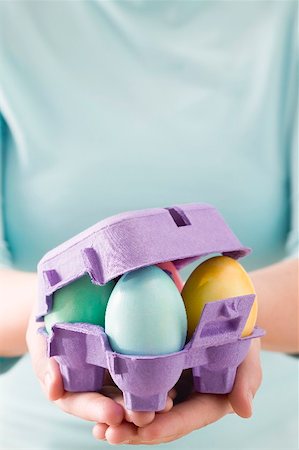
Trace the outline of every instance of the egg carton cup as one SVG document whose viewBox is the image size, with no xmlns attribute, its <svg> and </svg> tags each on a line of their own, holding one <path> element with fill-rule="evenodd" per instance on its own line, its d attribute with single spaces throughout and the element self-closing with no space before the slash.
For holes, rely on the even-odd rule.
<svg viewBox="0 0 299 450">
<path fill-rule="evenodd" d="M 41 328 L 47 342 L 48 356 L 53 356 L 59 363 L 65 390 L 73 392 L 100 391 L 103 385 L 104 375 L 107 368 L 116 385 L 123 391 L 126 408 L 137 411 L 158 411 L 164 409 L 168 391 L 175 385 L 184 369 L 192 368 L 194 388 L 197 392 L 224 394 L 232 390 L 237 368 L 247 355 L 251 339 L 264 335 L 263 329 L 255 328 L 250 336 L 242 339 L 241 335 L 254 300 L 253 294 L 216 301 L 206 304 L 196 329 L 191 339 L 181 351 L 165 355 L 149 356 L 126 355 L 115 352 L 111 349 L 107 335 L 101 326 L 83 323 L 62 323 L 54 325 L 49 335 Z M 241 244 L 215 208 L 206 204 L 186 204 L 165 208 L 157 208 L 119 214 L 98 223 L 46 254 L 38 265 L 39 287 L 39 309 L 37 320 L 41 321 L 52 308 L 54 292 L 87 273 L 95 284 L 103 285 L 129 271 L 171 260 L 178 270 L 201 256 L 218 253 L 236 258 L 247 255 L 251 250 Z"/>
</svg>

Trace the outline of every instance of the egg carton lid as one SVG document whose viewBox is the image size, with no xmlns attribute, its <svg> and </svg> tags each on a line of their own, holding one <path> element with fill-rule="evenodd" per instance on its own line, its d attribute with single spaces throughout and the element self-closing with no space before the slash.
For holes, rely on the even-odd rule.
<svg viewBox="0 0 299 450">
<path fill-rule="evenodd" d="M 176 205 L 164 208 L 156 208 L 127 212 L 112 216 L 99 222 L 48 252 L 41 260 L 38 265 L 39 293 L 39 304 L 37 320 L 42 321 L 44 316 L 52 309 L 52 294 L 58 289 L 72 282 L 85 274 L 89 274 L 93 283 L 101 285 L 130 271 L 143 267 L 171 260 L 178 269 L 203 256 L 213 253 L 219 253 L 236 259 L 246 255 L 250 252 L 249 248 L 243 246 L 228 226 L 219 212 L 211 205 L 204 203 L 189 203 Z"/>
</svg>

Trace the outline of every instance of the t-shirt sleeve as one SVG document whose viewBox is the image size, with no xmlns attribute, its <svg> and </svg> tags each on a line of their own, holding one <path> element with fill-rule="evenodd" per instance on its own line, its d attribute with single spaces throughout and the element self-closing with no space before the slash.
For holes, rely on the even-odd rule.
<svg viewBox="0 0 299 450">
<path fill-rule="evenodd" d="M 6 126 L 4 120 L 0 114 L 0 268 L 7 268 L 12 267 L 12 261 L 11 257 L 7 243 L 5 239 L 4 228 L 4 211 L 5 205 L 3 199 L 4 173 L 5 144 L 6 130 Z M 0 374 L 7 372 L 20 358 L 19 357 L 9 358 L 0 357 Z M 5 301 L 5 299 L 0 299 L 0 301 Z"/>
<path fill-rule="evenodd" d="M 299 115 L 298 110 L 299 88 L 298 79 L 299 53 L 297 37 L 297 27 L 294 27 L 294 39 L 292 39 L 291 52 L 291 63 L 289 72 L 290 76 L 289 82 L 286 87 L 288 93 L 289 105 L 286 116 L 287 129 L 286 133 L 288 145 L 290 150 L 289 167 L 289 195 L 290 217 L 290 224 L 286 247 L 287 255 L 288 258 L 298 258 L 299 246 L 299 194 L 298 165 L 299 161 L 298 154 L 298 121 Z"/>
<path fill-rule="evenodd" d="M 19 361 L 21 357 L 10 357 L 12 358 L 4 357 L 0 357 L 0 375 L 8 371 Z"/>
<path fill-rule="evenodd" d="M 4 178 L 4 164 L 5 152 L 4 145 L 5 147 L 6 130 L 6 126 L 4 120 L 0 114 L 0 268 L 7 267 L 12 267 L 12 262 L 11 257 L 5 237 L 4 232 L 4 210 L 5 206 L 3 198 Z"/>
<path fill-rule="evenodd" d="M 298 168 L 299 161 L 298 154 L 298 106 L 294 119 L 293 135 L 292 138 L 290 160 L 290 171 L 289 169 L 290 177 L 289 188 L 290 194 L 290 225 L 288 237 L 286 246 L 287 254 L 287 258 L 298 258 L 299 250 L 299 191 Z"/>
<path fill-rule="evenodd" d="M 299 254 L 299 178 L 298 180 L 299 172 L 299 159 L 298 155 L 299 151 L 298 146 L 298 100 L 298 89 L 296 95 L 297 100 L 296 102 L 297 108 L 296 112 L 294 116 L 294 123 L 292 141 L 291 146 L 290 169 L 290 208 L 291 212 L 290 219 L 290 229 L 287 241 L 287 254 L 288 258 L 298 258 Z M 299 354 L 288 354 L 294 357 L 299 358 Z"/>
</svg>

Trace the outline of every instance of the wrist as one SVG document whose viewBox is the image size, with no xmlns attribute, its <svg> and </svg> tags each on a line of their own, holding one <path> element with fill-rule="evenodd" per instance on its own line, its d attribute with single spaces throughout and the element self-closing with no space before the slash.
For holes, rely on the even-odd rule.
<svg viewBox="0 0 299 450">
<path fill-rule="evenodd" d="M 0 269 L 0 276 L 0 355 L 6 357 L 13 357 L 20 356 L 27 352 L 26 337 L 26 332 L 30 315 L 36 297 L 37 287 L 37 275 L 34 273 L 22 272 L 9 269 Z"/>
</svg>

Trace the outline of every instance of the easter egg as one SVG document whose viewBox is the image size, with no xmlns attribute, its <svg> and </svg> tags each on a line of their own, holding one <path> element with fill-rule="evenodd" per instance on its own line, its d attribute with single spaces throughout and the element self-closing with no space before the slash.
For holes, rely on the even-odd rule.
<svg viewBox="0 0 299 450">
<path fill-rule="evenodd" d="M 135 355 L 158 355 L 180 351 L 184 345 L 187 331 L 187 319 L 184 304 L 178 289 L 170 277 L 161 269 L 155 266 L 149 266 L 124 274 L 118 281 L 111 295 L 106 309 L 105 326 L 105 331 L 107 335 L 112 349 L 119 353 Z"/>
<path fill-rule="evenodd" d="M 168 273 L 177 287 L 180 293 L 181 292 L 183 288 L 184 283 L 183 282 L 178 271 L 173 263 L 169 261 L 170 262 L 165 262 L 157 264 L 158 268 L 159 267 L 167 273 Z"/>
<path fill-rule="evenodd" d="M 249 276 L 239 262 L 227 256 L 217 256 L 209 259 L 200 264 L 191 274 L 186 282 L 182 291 L 182 295 L 185 305 L 188 321 L 188 338 L 191 338 L 194 331 L 198 323 L 205 304 L 209 302 L 232 297 L 255 293 L 254 287 Z M 252 333 L 257 317 L 257 301 L 256 297 L 242 333 L 242 337 L 250 335 Z"/>
<path fill-rule="evenodd" d="M 105 313 L 106 307 L 111 293 L 115 285 L 115 281 L 111 281 L 102 286 L 96 285 L 92 283 L 90 277 L 86 275 L 59 289 L 53 295 L 53 309 L 46 315 L 44 320 L 46 329 L 49 333 L 54 324 L 64 322 L 82 322 L 94 324 L 104 327 Z"/>
</svg>

